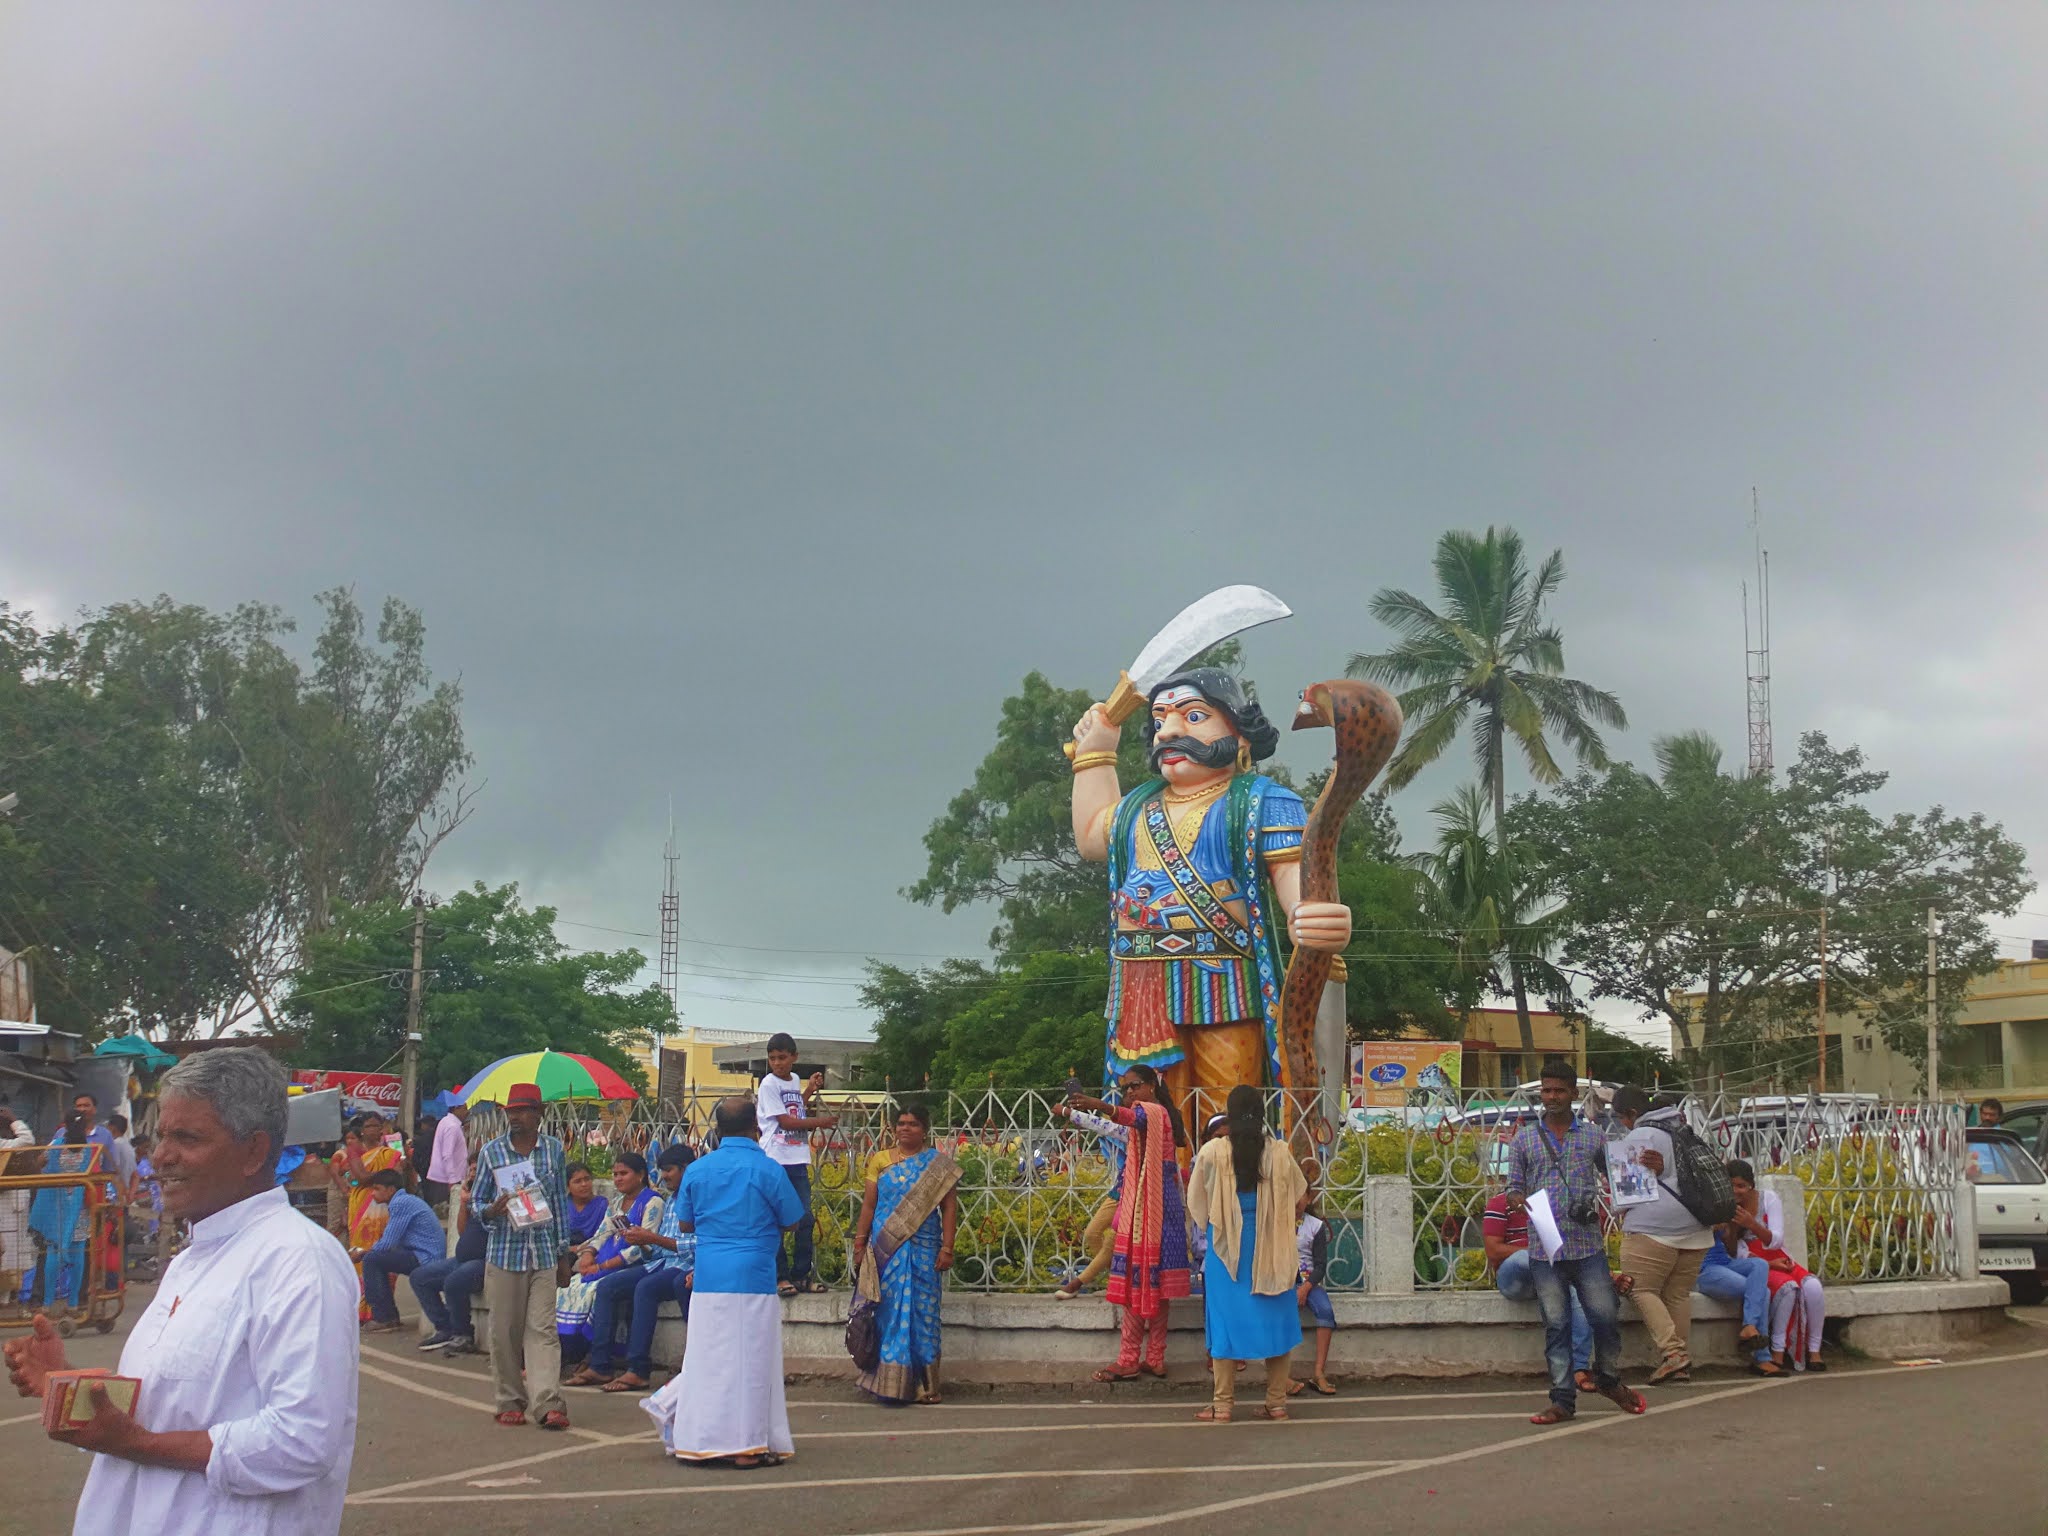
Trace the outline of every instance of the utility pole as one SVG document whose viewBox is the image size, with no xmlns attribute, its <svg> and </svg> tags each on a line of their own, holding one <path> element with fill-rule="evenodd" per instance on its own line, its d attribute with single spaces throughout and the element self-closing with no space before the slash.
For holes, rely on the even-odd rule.
<svg viewBox="0 0 2048 1536">
<path fill-rule="evenodd" d="M 1937 941 L 1941 930 L 1936 908 L 1930 905 L 1927 911 L 1926 926 L 1927 947 L 1926 968 L 1927 1092 L 1930 1103 L 1937 1097 L 1938 1075 L 1937 962 Z"/>
<path fill-rule="evenodd" d="M 1828 1003 L 1827 938 L 1828 907 L 1825 902 L 1820 910 L 1819 938 L 1818 1023 L 1818 1074 L 1819 1092 L 1824 1095 L 1827 1091 L 1827 1029 Z"/>
<path fill-rule="evenodd" d="M 417 893 L 413 897 L 412 960 L 406 1034 L 403 1051 L 403 1078 L 401 1116 L 401 1130 L 408 1138 L 413 1134 L 418 1114 L 418 1058 L 421 1039 L 425 905 L 423 896 Z"/>
</svg>

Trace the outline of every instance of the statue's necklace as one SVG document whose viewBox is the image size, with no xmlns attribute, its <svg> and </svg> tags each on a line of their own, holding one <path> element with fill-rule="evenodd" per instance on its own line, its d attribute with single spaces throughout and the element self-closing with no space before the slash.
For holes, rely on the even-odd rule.
<svg viewBox="0 0 2048 1536">
<path fill-rule="evenodd" d="M 1208 807 L 1227 789 L 1230 781 L 1226 778 L 1180 796 L 1169 790 L 1162 793 L 1170 824 L 1178 841 L 1185 829 L 1191 824 L 1198 826 L 1205 815 Z"/>
</svg>

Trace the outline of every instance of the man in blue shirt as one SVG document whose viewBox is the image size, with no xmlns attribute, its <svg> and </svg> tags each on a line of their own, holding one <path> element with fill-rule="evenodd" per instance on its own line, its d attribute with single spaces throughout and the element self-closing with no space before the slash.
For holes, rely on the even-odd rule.
<svg viewBox="0 0 2048 1536">
<path fill-rule="evenodd" d="M 684 1361 L 678 1374 L 644 1405 L 659 1425 L 669 1454 L 686 1461 L 732 1460 L 739 1467 L 771 1466 L 793 1452 L 784 1399 L 780 1301 L 776 1293 L 776 1258 L 783 1232 L 805 1220 L 804 1206 L 784 1172 L 760 1147 L 754 1101 L 736 1096 L 719 1102 L 715 1118 L 720 1140 L 716 1148 L 686 1170 L 672 1205 L 680 1232 L 696 1234 L 696 1262 Z"/>
<path fill-rule="evenodd" d="M 1621 1351 L 1617 1289 L 1606 1256 L 1600 1214 L 1606 1141 L 1599 1129 L 1578 1119 L 1573 1108 L 1578 1079 L 1571 1063 L 1553 1056 L 1541 1068 L 1539 1087 L 1542 1117 L 1521 1126 L 1509 1146 L 1508 1213 L 1520 1213 L 1539 1190 L 1545 1195 L 1562 1243 L 1547 1257 L 1535 1223 L 1531 1223 L 1529 1272 L 1545 1327 L 1545 1343 L 1550 1382 L 1550 1405 L 1530 1421 L 1540 1425 L 1559 1424 L 1575 1417 L 1577 1393 L 1573 1374 L 1571 1297 L 1575 1294 L 1593 1334 L 1593 1375 L 1598 1391 L 1631 1414 L 1645 1412 L 1645 1400 L 1618 1380 Z"/>
<path fill-rule="evenodd" d="M 395 1279 L 445 1256 L 445 1234 L 431 1207 L 421 1198 L 403 1190 L 404 1176 L 394 1168 L 375 1173 L 368 1182 L 373 1200 L 390 1208 L 385 1229 L 371 1249 L 350 1251 L 362 1263 L 363 1285 L 372 1318 L 363 1331 L 377 1333 L 398 1331 L 402 1327 L 395 1299 Z"/>
</svg>

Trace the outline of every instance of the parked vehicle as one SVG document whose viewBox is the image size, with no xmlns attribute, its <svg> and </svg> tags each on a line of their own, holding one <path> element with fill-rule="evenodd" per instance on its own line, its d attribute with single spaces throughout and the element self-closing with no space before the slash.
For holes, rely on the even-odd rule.
<svg viewBox="0 0 2048 1536">
<path fill-rule="evenodd" d="M 2022 1143 L 2037 1162 L 2048 1165 L 2048 1100 L 2013 1101 L 2005 1107 L 2003 1118 L 1997 1129 L 2012 1135 Z"/>
<path fill-rule="evenodd" d="M 2048 1176 L 2018 1138 L 2002 1131 L 1973 1128 L 1967 1132 L 1968 1178 L 1974 1187 L 1977 1216 L 1980 1272 L 2006 1279 L 2015 1304 L 2036 1305 L 2043 1299 L 2044 1275 L 2048 1275 Z"/>
</svg>

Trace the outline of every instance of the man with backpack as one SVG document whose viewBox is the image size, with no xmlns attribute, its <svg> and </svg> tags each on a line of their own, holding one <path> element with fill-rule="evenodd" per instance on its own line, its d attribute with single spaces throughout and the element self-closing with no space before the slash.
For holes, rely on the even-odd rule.
<svg viewBox="0 0 2048 1536">
<path fill-rule="evenodd" d="M 1680 1142 L 1692 1137 L 1676 1103 L 1653 1108 L 1648 1093 L 1633 1085 L 1617 1089 L 1611 1107 L 1627 1134 L 1610 1153 L 1610 1162 L 1623 1155 L 1653 1175 L 1655 1198 L 1623 1207 L 1620 1270 L 1633 1281 L 1632 1294 L 1662 1358 L 1646 1384 L 1655 1385 L 1690 1381 L 1689 1340 L 1692 1290 L 1714 1234 L 1684 1200 L 1681 1172 L 1689 1163 L 1680 1153 Z"/>
</svg>

